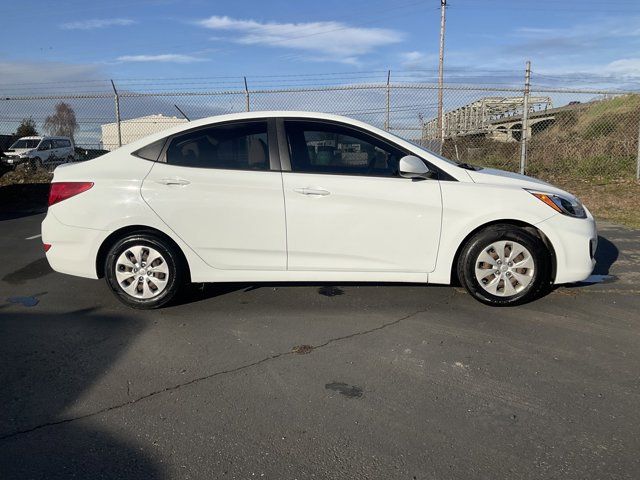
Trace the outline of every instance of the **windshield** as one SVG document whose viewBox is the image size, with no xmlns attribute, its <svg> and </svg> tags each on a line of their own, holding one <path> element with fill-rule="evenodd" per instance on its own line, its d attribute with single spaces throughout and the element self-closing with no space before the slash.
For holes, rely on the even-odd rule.
<svg viewBox="0 0 640 480">
<path fill-rule="evenodd" d="M 9 148 L 14 149 L 18 149 L 35 148 L 39 145 L 40 139 L 19 139 Z"/>
</svg>

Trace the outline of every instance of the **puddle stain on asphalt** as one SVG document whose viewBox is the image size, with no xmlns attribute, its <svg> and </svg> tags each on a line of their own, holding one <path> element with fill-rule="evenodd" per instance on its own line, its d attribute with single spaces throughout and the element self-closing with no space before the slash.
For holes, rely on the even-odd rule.
<svg viewBox="0 0 640 480">
<path fill-rule="evenodd" d="M 348 398 L 359 398 L 363 396 L 363 391 L 361 387 L 355 385 L 351 385 L 341 382 L 335 382 L 335 381 L 325 385 L 325 389 L 335 391 L 344 396 Z"/>
<path fill-rule="evenodd" d="M 17 296 L 15 297 L 10 297 L 6 300 L 10 303 L 16 304 L 20 304 L 25 307 L 34 307 L 39 303 L 39 299 L 35 296 Z"/>
<path fill-rule="evenodd" d="M 313 346 L 304 344 L 306 345 L 300 345 L 293 347 L 292 351 L 293 353 L 302 355 L 303 354 L 307 354 L 311 352 L 314 348 Z"/>
<path fill-rule="evenodd" d="M 40 258 L 19 269 L 4 276 L 2 280 L 10 284 L 21 284 L 29 280 L 37 279 L 49 274 L 53 273 L 53 271 L 49 265 L 46 258 Z"/>
</svg>

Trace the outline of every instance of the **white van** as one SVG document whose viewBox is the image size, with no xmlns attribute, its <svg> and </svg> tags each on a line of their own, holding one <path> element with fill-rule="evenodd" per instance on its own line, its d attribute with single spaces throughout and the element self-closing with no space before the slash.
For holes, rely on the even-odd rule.
<svg viewBox="0 0 640 480">
<path fill-rule="evenodd" d="M 75 153 L 73 141 L 69 137 L 55 136 L 29 136 L 20 138 L 9 147 L 5 152 L 2 161 L 5 165 L 12 167 L 23 162 L 29 162 L 31 166 L 35 167 L 40 166 L 50 166 L 62 163 L 74 161 L 75 157 Z"/>
</svg>

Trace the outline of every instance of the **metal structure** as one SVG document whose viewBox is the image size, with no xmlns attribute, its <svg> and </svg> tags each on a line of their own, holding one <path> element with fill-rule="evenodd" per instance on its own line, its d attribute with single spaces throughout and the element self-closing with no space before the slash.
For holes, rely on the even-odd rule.
<svg viewBox="0 0 640 480">
<path fill-rule="evenodd" d="M 443 123 L 444 139 L 455 136 L 466 135 L 486 134 L 495 130 L 495 123 L 510 117 L 523 114 L 525 99 L 525 95 L 514 97 L 485 97 L 449 111 L 444 114 Z M 528 97 L 529 111 L 544 111 L 552 107 L 552 99 L 548 96 L 540 96 L 536 97 Z M 433 118 L 424 124 L 423 137 L 428 140 L 439 139 L 441 134 L 438 125 L 438 118 Z"/>
</svg>

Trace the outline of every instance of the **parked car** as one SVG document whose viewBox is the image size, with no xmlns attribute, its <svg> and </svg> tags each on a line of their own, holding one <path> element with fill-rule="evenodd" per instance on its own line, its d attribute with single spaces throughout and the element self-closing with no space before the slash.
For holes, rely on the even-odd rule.
<svg viewBox="0 0 640 480">
<path fill-rule="evenodd" d="M 75 154 L 73 141 L 69 137 L 53 136 L 30 136 L 23 137 L 14 142 L 5 152 L 2 160 L 5 165 L 13 167 L 21 163 L 28 162 L 32 167 L 53 166 L 61 163 L 73 161 Z"/>
<path fill-rule="evenodd" d="M 87 162 L 57 167 L 51 187 L 48 213 L 42 224 L 42 237 L 47 258 L 54 271 L 90 278 L 104 277 L 116 296 L 127 305 L 138 308 L 157 308 L 170 302 L 187 282 L 400 282 L 448 284 L 457 279 L 476 299 L 490 305 L 514 305 L 536 298 L 551 285 L 585 280 L 593 270 L 597 235 L 593 217 L 574 196 L 551 185 L 526 176 L 453 162 L 378 128 L 345 117 L 309 112 L 254 112 L 214 117 L 182 125 L 152 135 Z"/>
</svg>

